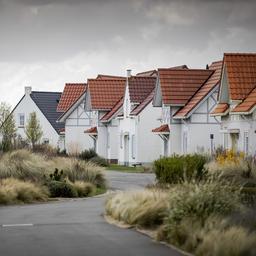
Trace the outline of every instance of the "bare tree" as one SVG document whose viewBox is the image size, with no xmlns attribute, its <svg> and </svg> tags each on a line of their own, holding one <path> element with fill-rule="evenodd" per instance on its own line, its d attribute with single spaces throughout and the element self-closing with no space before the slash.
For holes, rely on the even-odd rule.
<svg viewBox="0 0 256 256">
<path fill-rule="evenodd" d="M 39 121 L 37 117 L 36 112 L 32 112 L 30 115 L 25 128 L 25 133 L 29 142 L 31 143 L 33 150 L 35 146 L 38 142 L 39 142 L 43 135 L 43 132 Z"/>
<path fill-rule="evenodd" d="M 2 149 L 3 151 L 7 151 L 12 149 L 14 140 L 16 135 L 16 130 L 15 121 L 13 115 L 11 111 L 11 106 L 6 103 L 1 103 L 0 106 L 0 131 L 2 138 Z"/>
</svg>

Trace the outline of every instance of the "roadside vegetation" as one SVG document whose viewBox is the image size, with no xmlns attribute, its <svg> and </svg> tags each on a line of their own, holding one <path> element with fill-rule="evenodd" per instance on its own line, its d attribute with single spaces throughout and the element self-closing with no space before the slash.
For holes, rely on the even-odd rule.
<svg viewBox="0 0 256 256">
<path fill-rule="evenodd" d="M 219 150 L 214 157 L 199 155 L 174 156 L 157 160 L 154 164 L 157 180 L 157 184 L 142 191 L 134 191 L 122 192 L 110 195 L 106 202 L 106 216 L 120 223 L 141 229 L 148 230 L 157 240 L 166 242 L 195 255 L 205 256 L 232 255 L 256 255 L 256 166 L 253 158 L 245 157 L 242 153 L 236 154 L 230 151 L 223 151 Z"/>
<path fill-rule="evenodd" d="M 0 204 L 25 203 L 39 201 L 45 201 L 50 197 L 87 197 L 105 192 L 106 188 L 106 182 L 104 174 L 104 168 L 90 161 L 85 161 L 72 157 L 64 157 L 52 154 L 52 151 L 45 154 L 41 147 L 40 153 L 36 153 L 25 149 L 12 151 L 5 153 L 0 156 Z M 47 146 L 48 150 L 51 147 Z"/>
<path fill-rule="evenodd" d="M 148 166 L 127 166 L 115 164 L 111 164 L 106 167 L 106 170 L 111 171 L 117 171 L 131 173 L 152 173 L 152 167 Z"/>
</svg>

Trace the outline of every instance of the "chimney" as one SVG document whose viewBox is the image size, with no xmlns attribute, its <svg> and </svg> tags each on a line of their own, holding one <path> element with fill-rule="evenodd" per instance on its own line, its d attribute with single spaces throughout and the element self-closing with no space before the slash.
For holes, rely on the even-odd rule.
<svg viewBox="0 0 256 256">
<path fill-rule="evenodd" d="M 131 69 L 127 69 L 127 78 L 131 77 Z"/>
<path fill-rule="evenodd" d="M 26 86 L 25 89 L 25 95 L 30 95 L 32 91 L 32 87 Z"/>
</svg>

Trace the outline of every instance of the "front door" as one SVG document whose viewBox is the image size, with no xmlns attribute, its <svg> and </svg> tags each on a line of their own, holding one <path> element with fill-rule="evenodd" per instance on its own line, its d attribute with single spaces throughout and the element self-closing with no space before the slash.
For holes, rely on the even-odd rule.
<svg viewBox="0 0 256 256">
<path fill-rule="evenodd" d="M 129 135 L 125 135 L 124 138 L 124 165 L 128 166 L 129 164 Z"/>
<path fill-rule="evenodd" d="M 238 147 L 238 142 L 239 134 L 237 133 L 232 133 L 230 134 L 231 138 L 231 147 L 232 151 L 237 152 L 238 148 L 237 145 Z"/>
</svg>

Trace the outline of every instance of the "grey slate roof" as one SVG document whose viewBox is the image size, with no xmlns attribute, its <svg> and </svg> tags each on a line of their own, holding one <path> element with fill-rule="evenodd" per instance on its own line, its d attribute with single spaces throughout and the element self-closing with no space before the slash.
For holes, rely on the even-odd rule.
<svg viewBox="0 0 256 256">
<path fill-rule="evenodd" d="M 61 92 L 43 92 L 33 91 L 30 95 L 32 99 L 44 115 L 46 118 L 57 132 L 57 133 L 61 132 L 59 131 L 65 127 L 65 123 L 58 123 L 56 122 L 62 113 L 58 112 L 57 111 L 57 106 L 61 96 Z"/>
</svg>

